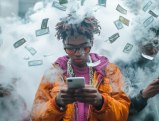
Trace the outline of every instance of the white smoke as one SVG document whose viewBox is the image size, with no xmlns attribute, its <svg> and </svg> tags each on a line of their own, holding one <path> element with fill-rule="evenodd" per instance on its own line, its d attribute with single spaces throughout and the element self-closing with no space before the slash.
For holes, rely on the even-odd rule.
<svg viewBox="0 0 159 121">
<path fill-rule="evenodd" d="M 52 67 L 51 63 L 56 62 L 57 58 L 62 56 L 66 54 L 63 48 L 62 42 L 57 40 L 55 36 L 56 32 L 55 28 L 56 24 L 60 21 L 60 18 L 66 17 L 74 8 L 77 12 L 77 16 L 75 23 L 80 22 L 84 16 L 87 12 L 91 13 L 91 8 L 99 2 L 96 0 L 85 0 L 84 6 L 80 6 L 80 1 L 69 1 L 69 4 L 66 4 L 67 7 L 73 9 L 67 9 L 67 11 L 62 11 L 52 7 L 53 0 L 47 0 L 45 1 L 37 2 L 34 7 L 35 8 L 30 8 L 25 17 L 25 19 L 20 18 L 15 16 L 11 17 L 0 18 L 0 25 L 2 29 L 2 33 L 0 36 L 1 39 L 3 39 L 3 44 L 0 48 L 0 64 L 14 72 L 17 76 L 21 78 L 16 84 L 16 88 L 18 93 L 23 97 L 27 104 L 29 110 L 31 111 L 32 106 L 35 96 L 36 92 L 44 73 L 48 68 Z M 98 20 L 102 28 L 100 36 L 96 35 L 94 37 L 94 46 L 91 51 L 99 54 L 102 49 L 106 50 L 107 53 L 100 53 L 103 55 L 108 56 L 109 62 L 114 62 L 119 59 L 126 63 L 130 63 L 131 60 L 136 60 L 139 56 L 136 41 L 140 39 L 142 35 L 147 33 L 147 29 L 143 28 L 143 23 L 150 15 L 142 11 L 142 7 L 149 1 L 145 1 L 137 0 L 139 1 L 125 0 L 120 1 L 118 0 L 107 0 L 106 9 L 104 6 L 96 12 L 92 13 Z M 137 72 L 140 80 L 142 80 L 139 85 L 141 89 L 146 87 L 150 82 L 158 77 L 159 70 L 156 70 L 156 72 L 147 74 L 145 70 L 139 69 L 135 71 Z M 23 60 L 24 57 L 28 52 L 24 47 L 28 44 L 33 47 L 37 52 L 33 57 L 30 53 L 29 61 L 36 60 L 43 60 L 43 65 L 35 67 L 28 67 L 28 60 Z M 34 31 L 40 29 L 42 20 L 49 17 L 48 26 L 50 30 L 50 34 L 38 37 L 37 38 Z M 113 22 L 116 20 L 118 20 L 120 15 L 130 20 L 130 25 L 128 27 L 124 25 L 124 28 L 120 30 L 117 29 Z M 115 33 L 119 33 L 120 37 L 112 44 L 108 44 L 104 42 L 106 40 Z M 134 47 L 130 54 L 126 54 L 122 52 L 124 47 L 128 43 L 133 44 Z M 27 42 L 16 50 L 13 46 L 14 43 L 24 37 Z M 128 15 L 124 15 L 116 11 L 116 7 L 119 4 L 128 11 Z M 143 117 L 149 112 L 149 108 L 146 108 L 145 110 L 136 116 L 135 115 L 133 120 L 137 121 L 135 117 L 139 119 L 144 119 Z M 157 25 L 158 19 L 155 18 L 155 20 L 148 28 L 152 27 Z M 159 2 L 156 0 L 156 3 L 153 3 L 156 5 L 155 10 L 152 4 L 153 11 L 156 12 L 158 7 Z M 44 57 L 43 55 L 48 55 L 54 53 L 53 56 Z M 13 7 L 12 4 L 5 4 L 5 6 L 8 5 Z M 78 5 L 79 2 L 80 9 L 77 9 Z M 53 81 L 57 79 L 52 78 Z M 4 6 L 4 4 L 0 5 Z M 82 16 L 79 18 L 77 17 Z M 148 112 L 145 114 L 143 113 Z M 140 33 L 137 32 L 140 31 Z"/>
</svg>

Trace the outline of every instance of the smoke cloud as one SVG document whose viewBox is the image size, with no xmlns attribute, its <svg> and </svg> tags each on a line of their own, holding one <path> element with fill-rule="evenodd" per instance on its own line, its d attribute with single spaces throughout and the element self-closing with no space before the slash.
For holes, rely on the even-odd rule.
<svg viewBox="0 0 159 121">
<path fill-rule="evenodd" d="M 71 21 L 71 23 L 77 23 L 81 21 L 86 13 L 89 13 L 90 16 L 95 16 L 100 23 L 101 28 L 101 35 L 94 35 L 94 45 L 91 51 L 92 52 L 108 57 L 109 61 L 113 63 L 119 60 L 123 61 L 125 63 L 130 64 L 132 60 L 137 60 L 140 55 L 138 48 L 138 44 L 141 39 L 149 35 L 147 30 L 152 27 L 159 28 L 158 21 L 159 17 L 154 19 L 156 20 L 146 28 L 144 28 L 143 23 L 150 15 L 147 11 L 146 14 L 142 9 L 144 5 L 149 1 L 147 0 L 143 1 L 139 0 L 120 0 L 107 0 L 106 8 L 104 7 L 100 8 L 97 12 L 92 12 L 93 6 L 99 2 L 96 0 L 86 0 L 82 7 L 79 0 L 69 0 L 69 3 L 65 5 L 68 7 L 67 11 L 62 11 L 52 7 L 53 0 L 46 0 L 44 1 L 37 2 L 33 8 L 30 8 L 26 14 L 24 19 L 13 15 L 12 17 L 0 17 L 0 25 L 2 30 L 2 34 L 0 34 L 0 39 L 3 39 L 3 43 L 0 48 L 0 64 L 9 70 L 11 70 L 6 74 L 7 78 L 13 72 L 20 80 L 16 82 L 15 88 L 17 93 L 22 96 L 26 102 L 29 112 L 31 110 L 35 95 L 42 78 L 44 74 L 54 82 L 58 77 L 50 77 L 49 75 L 53 73 L 57 73 L 59 72 L 51 72 L 45 71 L 50 68 L 57 58 L 62 56 L 66 54 L 63 48 L 62 41 L 58 41 L 54 34 L 56 34 L 55 27 L 58 22 L 73 10 L 78 11 L 75 17 L 75 21 Z M 159 69 L 155 67 L 155 71 L 151 72 L 148 68 L 144 69 L 140 68 L 140 66 L 137 70 L 129 69 L 131 73 L 135 73 L 136 78 L 140 82 L 138 83 L 139 89 L 143 89 L 152 81 L 158 77 Z M 146 115 L 151 115 L 155 117 L 155 121 L 158 121 L 157 108 L 159 111 L 159 104 L 157 104 L 158 97 L 157 96 L 154 98 L 149 100 L 149 104 L 143 111 L 136 115 L 130 118 L 129 120 L 134 121 L 141 121 L 145 119 Z M 50 34 L 44 35 L 37 38 L 34 31 L 40 29 L 42 20 L 49 17 L 48 26 L 50 30 Z M 117 29 L 113 22 L 119 19 L 120 15 L 130 20 L 130 25 L 128 27 L 124 25 L 124 28 L 120 30 Z M 106 40 L 115 33 L 119 33 L 120 37 L 112 44 L 104 42 Z M 33 61 L 34 60 L 43 60 L 43 65 L 34 67 L 28 67 L 28 61 Z M 123 49 L 127 43 L 133 44 L 134 46 L 132 51 L 128 54 L 123 53 Z M 154 2 L 149 9 L 153 10 L 157 14 L 159 9 L 159 2 L 156 0 L 151 0 Z M 123 15 L 116 10 L 117 4 L 119 4 L 128 11 L 128 15 Z M 16 49 L 13 46 L 13 44 L 24 37 L 27 42 L 23 44 L 23 45 Z M 27 44 L 31 46 L 38 52 L 33 56 L 24 48 Z M 30 58 L 29 60 L 25 60 L 23 59 L 26 54 L 29 54 Z M 0 6 L 9 6 L 14 7 L 9 3 L 4 3 Z M 130 78 L 124 77 L 124 82 L 130 82 Z M 154 63 L 158 64 L 157 60 L 159 59 L 158 54 L 155 58 Z M 10 83 L 10 81 L 5 79 L 1 77 L 3 82 Z M 8 106 L 11 104 L 5 100 L 10 100 L 9 99 L 4 99 Z M 130 87 L 129 95 L 134 89 Z M 157 109 L 153 103 L 156 100 Z M 44 55 L 49 55 L 54 54 L 51 56 L 44 57 Z M 121 70 L 125 70 L 124 66 Z M 6 116 L 9 114 L 4 112 Z"/>
</svg>

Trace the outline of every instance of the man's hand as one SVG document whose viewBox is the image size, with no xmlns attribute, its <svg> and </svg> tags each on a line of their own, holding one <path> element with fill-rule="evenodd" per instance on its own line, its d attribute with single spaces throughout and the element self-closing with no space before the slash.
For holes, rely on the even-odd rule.
<svg viewBox="0 0 159 121">
<path fill-rule="evenodd" d="M 103 101 L 102 96 L 94 86 L 86 86 L 85 88 L 75 89 L 75 97 L 76 101 L 84 103 L 87 103 L 92 105 L 98 108 L 99 106 L 99 110 L 101 108 L 103 104 L 102 99 Z"/>
<path fill-rule="evenodd" d="M 75 98 L 74 94 L 75 90 L 76 89 L 69 89 L 65 87 L 61 87 L 60 91 L 56 97 L 56 101 L 55 99 L 57 105 L 59 106 L 63 106 L 63 107 L 67 105 L 68 104 L 74 103 L 76 101 Z"/>
<path fill-rule="evenodd" d="M 146 88 L 146 90 L 145 88 L 142 92 L 142 96 L 145 98 L 149 98 L 153 97 L 158 94 L 159 94 L 159 76 L 158 79 L 155 80 L 149 84 Z"/>
<path fill-rule="evenodd" d="M 13 91 L 13 89 L 9 87 L 4 88 L 0 83 L 0 97 L 2 97 L 7 96 L 11 94 L 11 91 Z"/>
</svg>

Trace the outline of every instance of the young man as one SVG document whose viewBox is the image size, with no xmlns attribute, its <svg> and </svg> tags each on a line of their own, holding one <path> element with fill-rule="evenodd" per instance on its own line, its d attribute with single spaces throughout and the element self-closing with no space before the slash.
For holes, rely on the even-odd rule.
<svg viewBox="0 0 159 121">
<path fill-rule="evenodd" d="M 152 82 L 143 90 L 141 90 L 138 94 L 138 86 L 137 86 L 140 81 L 144 81 L 138 78 L 138 73 L 136 72 L 138 69 L 139 68 L 143 70 L 148 74 L 150 75 L 153 72 L 155 72 L 158 66 L 158 62 L 156 62 L 155 56 L 156 56 L 159 50 L 159 29 L 152 28 L 147 31 L 154 33 L 155 36 L 149 40 L 147 40 L 147 44 L 143 45 L 139 45 L 140 47 L 140 52 L 145 55 L 147 56 L 143 57 L 142 54 L 140 58 L 136 60 L 132 60 L 129 64 L 124 62 L 120 60 L 116 61 L 116 65 L 118 65 L 122 72 L 123 76 L 129 79 L 130 79 L 132 86 L 135 88 L 137 95 L 133 97 L 130 97 L 131 101 L 130 110 L 130 115 L 133 115 L 138 113 L 146 107 L 148 99 L 153 97 L 158 94 L 159 94 L 159 78 L 152 80 Z M 153 116 L 149 115 L 148 115 L 146 119 L 143 121 L 149 121 L 151 116 L 151 120 Z M 147 59 L 149 58 L 144 58 L 148 56 L 150 58 L 155 58 L 152 60 Z M 146 40 L 145 38 L 144 40 Z"/>
<path fill-rule="evenodd" d="M 87 121 L 106 121 L 104 120 L 113 121 L 127 121 L 127 119 L 129 112 L 130 101 L 127 95 L 122 90 L 124 87 L 122 77 L 119 68 L 113 64 L 108 62 L 107 58 L 103 56 L 99 56 L 94 53 L 89 53 L 93 45 L 93 37 L 95 33 L 100 33 L 98 22 L 94 17 L 90 17 L 86 16 L 81 22 L 75 23 L 70 23 L 76 21 L 77 18 L 73 16 L 77 13 L 73 13 L 59 22 L 56 27 L 57 33 L 57 38 L 63 40 L 64 49 L 68 55 L 58 58 L 56 62 L 54 63 L 52 68 L 45 73 L 40 84 L 37 92 L 35 98 L 32 109 L 31 116 L 33 121 Z M 89 85 L 84 88 L 76 89 L 67 89 L 66 77 L 72 77 L 74 76 L 79 77 L 85 77 L 85 85 Z M 95 62 L 99 61 L 100 59 L 101 63 L 94 67 L 88 67 L 86 62 Z"/>
</svg>

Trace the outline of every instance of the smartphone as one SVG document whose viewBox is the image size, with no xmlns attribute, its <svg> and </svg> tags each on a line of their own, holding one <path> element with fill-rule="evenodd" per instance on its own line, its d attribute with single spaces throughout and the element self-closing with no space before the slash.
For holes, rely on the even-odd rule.
<svg viewBox="0 0 159 121">
<path fill-rule="evenodd" d="M 70 77 L 66 79 L 67 83 L 67 87 L 70 88 L 84 88 L 85 86 L 85 78 L 83 77 Z"/>
</svg>

